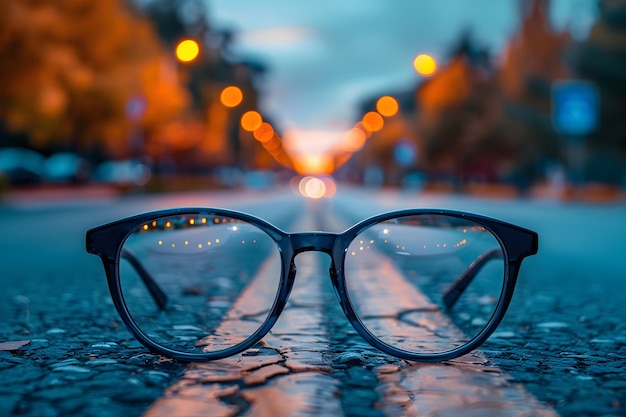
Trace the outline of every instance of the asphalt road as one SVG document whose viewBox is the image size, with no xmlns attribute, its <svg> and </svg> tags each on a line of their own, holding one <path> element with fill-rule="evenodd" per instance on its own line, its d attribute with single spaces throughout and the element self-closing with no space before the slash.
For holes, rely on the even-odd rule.
<svg viewBox="0 0 626 417">
<path fill-rule="evenodd" d="M 239 209 L 262 217 L 288 230 L 293 226 L 291 219 L 303 212 L 314 212 L 320 228 L 341 231 L 342 223 L 323 220 L 340 211 L 355 220 L 388 210 L 412 207 L 439 207 L 483 213 L 535 230 L 540 234 L 540 253 L 524 262 L 513 301 L 502 325 L 480 351 L 509 376 L 508 382 L 521 384 L 542 403 L 565 415 L 626 415 L 626 304 L 624 300 L 626 261 L 623 250 L 626 233 L 626 204 L 622 202 L 600 205 L 543 200 L 487 200 L 457 196 L 341 189 L 335 199 L 316 202 L 305 201 L 285 190 L 249 193 L 194 193 L 149 197 L 133 196 L 116 199 L 0 205 L 0 245 L 3 271 L 0 278 L 0 378 L 5 381 L 0 389 L 0 415 L 117 415 L 139 415 L 185 372 L 185 366 L 153 356 L 131 339 L 115 316 L 99 260 L 84 251 L 84 232 L 92 226 L 142 211 L 181 206 L 209 206 Z M 6 345 L 7 341 L 25 344 L 19 348 Z M 338 337 L 333 342 L 354 343 Z M 108 372 L 93 372 L 100 367 Z"/>
</svg>

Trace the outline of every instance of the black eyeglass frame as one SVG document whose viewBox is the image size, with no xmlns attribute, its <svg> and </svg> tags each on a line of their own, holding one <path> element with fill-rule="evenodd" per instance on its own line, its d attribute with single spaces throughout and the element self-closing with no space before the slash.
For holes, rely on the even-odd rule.
<svg viewBox="0 0 626 417">
<path fill-rule="evenodd" d="M 329 272 L 333 288 L 345 315 L 358 334 L 372 346 L 390 355 L 406 360 L 422 362 L 436 362 L 448 360 L 464 355 L 480 346 L 495 330 L 502 320 L 511 301 L 523 258 L 536 254 L 538 250 L 538 235 L 533 231 L 508 223 L 481 215 L 452 210 L 434 209 L 408 209 L 389 212 L 369 217 L 340 233 L 322 232 L 310 232 L 288 233 L 264 220 L 252 215 L 228 209 L 194 207 L 190 208 L 177 208 L 150 212 L 133 216 L 90 229 L 86 234 L 86 251 L 100 257 L 104 267 L 109 289 L 115 308 L 126 327 L 139 342 L 152 351 L 185 362 L 199 362 L 220 359 L 245 351 L 261 340 L 272 328 L 285 306 L 294 283 L 296 274 L 295 256 L 306 251 L 320 251 L 332 257 Z M 133 231 L 145 224 L 164 217 L 194 215 L 221 216 L 244 221 L 259 228 L 272 238 L 280 253 L 282 265 L 278 291 L 266 320 L 255 332 L 242 342 L 223 350 L 198 354 L 175 351 L 154 342 L 135 323 L 124 301 L 119 274 L 120 259 L 125 258 L 137 269 L 140 261 L 122 250 L 123 244 Z M 465 344 L 449 351 L 438 353 L 415 353 L 394 347 L 378 339 L 370 332 L 356 315 L 347 291 L 344 270 L 345 257 L 350 244 L 361 232 L 378 223 L 396 218 L 426 215 L 449 216 L 473 222 L 491 232 L 499 242 L 504 252 L 495 254 L 490 251 L 473 262 L 444 295 L 444 303 L 450 309 L 481 267 L 490 259 L 502 258 L 505 264 L 503 289 L 493 314 L 483 329 L 472 339 Z M 157 284 L 142 277 L 157 304 L 160 290 Z"/>
</svg>

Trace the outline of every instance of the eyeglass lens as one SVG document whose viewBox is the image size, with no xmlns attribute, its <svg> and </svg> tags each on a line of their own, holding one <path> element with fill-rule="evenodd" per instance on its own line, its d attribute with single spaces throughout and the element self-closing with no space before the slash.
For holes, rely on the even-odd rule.
<svg viewBox="0 0 626 417">
<path fill-rule="evenodd" d="M 173 216 L 146 223 L 133 232 L 123 244 L 120 266 L 120 282 L 126 306 L 134 322 L 147 336 L 160 345 L 180 352 L 199 353 L 223 350 L 242 342 L 259 329 L 269 314 L 278 290 L 281 273 L 281 256 L 276 244 L 262 229 L 243 221 L 227 217 L 205 216 Z M 158 284 L 167 298 L 163 306 L 159 306 L 141 276 L 142 272 L 149 274 L 149 278 Z M 145 271 L 138 270 L 129 260 L 132 256 L 139 261 Z"/>
<path fill-rule="evenodd" d="M 493 314 L 503 289 L 504 267 L 500 243 L 493 234 L 478 224 L 459 218 L 437 215 L 422 215 L 398 218 L 377 224 L 360 233 L 349 246 L 345 262 L 345 276 L 348 294 L 355 313 L 372 335 L 390 346 L 411 352 L 428 354 L 445 352 L 464 345 L 479 334 Z M 446 301 L 445 296 L 469 272 L 474 277 L 456 301 Z M 480 259 L 491 253 L 497 253 L 493 260 L 477 267 Z"/>
<path fill-rule="evenodd" d="M 268 234 L 254 224 L 228 217 L 178 215 L 154 220 L 139 227 L 130 234 L 122 246 L 119 276 L 125 305 L 135 324 L 157 344 L 176 351 L 190 353 L 216 352 L 231 347 L 250 337 L 266 320 L 276 299 L 281 275 L 281 256 L 278 246 Z M 479 334 L 494 313 L 502 292 L 505 273 L 501 246 L 498 239 L 482 226 L 466 219 L 443 215 L 415 215 L 396 218 L 376 224 L 359 233 L 346 249 L 344 273 L 349 300 L 360 321 L 373 336 L 392 347 L 415 353 L 440 353 L 462 346 Z M 151 288 L 150 282 L 156 283 L 157 289 Z"/>
</svg>

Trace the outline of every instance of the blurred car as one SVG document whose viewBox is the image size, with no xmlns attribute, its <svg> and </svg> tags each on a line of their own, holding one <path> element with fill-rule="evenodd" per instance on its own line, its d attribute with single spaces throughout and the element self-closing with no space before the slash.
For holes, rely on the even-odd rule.
<svg viewBox="0 0 626 417">
<path fill-rule="evenodd" d="M 151 177 L 152 172 L 150 167 L 146 164 L 140 161 L 134 160 L 124 160 L 122 161 L 108 161 L 101 164 L 97 169 L 95 179 L 99 182 L 123 186 L 142 186 L 146 184 Z"/>
<path fill-rule="evenodd" d="M 245 184 L 247 188 L 254 189 L 266 189 L 270 188 L 274 186 L 276 182 L 276 174 L 271 171 L 256 170 L 258 171 L 252 171 L 245 173 Z"/>
<path fill-rule="evenodd" d="M 43 177 L 44 156 L 35 151 L 29 149 L 12 147 L 0 149 L 0 176 L 11 185 L 30 185 L 40 183 Z"/>
<path fill-rule="evenodd" d="M 87 160 L 75 153 L 63 152 L 54 154 L 47 158 L 44 164 L 44 176 L 47 181 L 55 182 L 82 183 L 89 181 L 91 168 Z"/>
<path fill-rule="evenodd" d="M 241 169 L 234 167 L 218 167 L 213 170 L 213 175 L 218 185 L 228 188 L 232 188 L 240 186 L 242 183 L 244 174 Z"/>
</svg>

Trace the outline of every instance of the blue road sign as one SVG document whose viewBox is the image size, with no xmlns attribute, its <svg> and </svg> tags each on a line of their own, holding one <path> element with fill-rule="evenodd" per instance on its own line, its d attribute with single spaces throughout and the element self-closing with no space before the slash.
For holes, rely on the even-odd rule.
<svg viewBox="0 0 626 417">
<path fill-rule="evenodd" d="M 418 151 L 416 146 L 411 140 L 407 139 L 402 139 L 393 147 L 393 157 L 396 164 L 400 166 L 405 167 L 412 165 L 416 160 L 418 155 Z"/>
<path fill-rule="evenodd" d="M 599 121 L 599 98 L 598 91 L 594 84 L 590 82 L 577 80 L 569 80 L 554 82 L 552 89 L 552 122 L 556 131 L 562 134 L 576 136 L 590 134 L 596 129 Z"/>
</svg>

